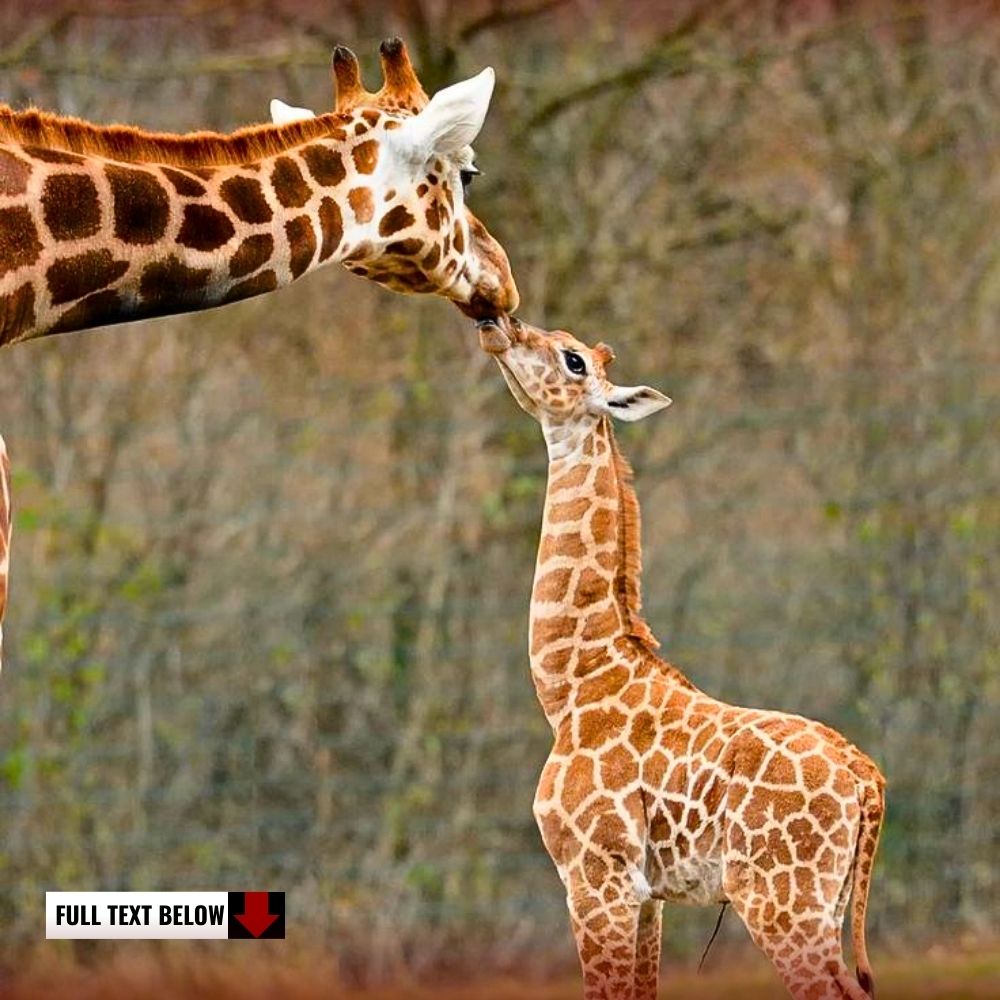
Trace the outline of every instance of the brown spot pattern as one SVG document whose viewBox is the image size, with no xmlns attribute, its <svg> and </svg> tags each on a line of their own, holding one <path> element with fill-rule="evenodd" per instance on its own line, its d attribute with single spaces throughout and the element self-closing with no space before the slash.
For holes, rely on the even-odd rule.
<svg viewBox="0 0 1000 1000">
<path fill-rule="evenodd" d="M 343 236 L 343 220 L 341 211 L 339 206 L 332 198 L 324 197 L 319 207 L 319 218 L 321 230 L 321 240 L 319 261 L 325 261 L 335 252 Z"/>
<path fill-rule="evenodd" d="M 278 286 L 276 273 L 272 270 L 267 270 L 234 285 L 226 296 L 225 301 L 230 302 L 266 293 L 275 290 Z"/>
<path fill-rule="evenodd" d="M 209 205 L 197 204 L 189 204 L 185 206 L 182 224 L 176 240 L 179 244 L 204 252 L 215 250 L 225 245 L 235 234 L 235 225 L 225 213 Z"/>
<path fill-rule="evenodd" d="M 616 666 L 611 669 L 597 676 L 589 677 L 580 685 L 575 703 L 579 707 L 603 700 L 621 689 L 628 679 L 628 672 L 623 666 Z M 589 671 L 584 670 L 580 675 L 585 676 Z"/>
<path fill-rule="evenodd" d="M 376 168 L 379 156 L 379 143 L 375 140 L 368 140 L 355 146 L 351 153 L 357 172 L 363 174 L 372 174 Z"/>
<path fill-rule="evenodd" d="M 61 151 L 37 146 L 29 145 L 24 147 L 24 152 L 32 158 L 47 163 L 65 165 L 83 163 L 83 157 L 77 154 L 65 151 Z"/>
<path fill-rule="evenodd" d="M 557 535 L 547 534 L 540 545 L 539 559 L 543 563 L 555 556 L 563 556 L 576 559 L 584 556 L 587 550 L 579 534 L 573 533 L 561 533 Z"/>
<path fill-rule="evenodd" d="M 557 524 L 569 521 L 578 523 L 589 508 L 591 502 L 585 497 L 579 497 L 570 501 L 552 504 L 547 515 L 550 523 Z"/>
<path fill-rule="evenodd" d="M 328 187 L 333 187 L 341 183 L 346 178 L 346 171 L 341 153 L 327 146 L 321 145 L 312 145 L 304 148 L 301 152 L 301 156 L 313 178 L 321 185 Z"/>
<path fill-rule="evenodd" d="M 15 207 L 0 209 L 0 275 L 35 262 L 40 254 L 42 247 L 35 224 L 27 207 Z"/>
<path fill-rule="evenodd" d="M 542 659 L 541 664 L 541 669 L 547 673 L 564 673 L 570 661 L 573 657 L 573 651 L 569 646 L 564 648 L 551 650 L 546 653 Z"/>
<path fill-rule="evenodd" d="M 190 197 L 197 197 L 203 195 L 206 191 L 206 187 L 201 181 L 178 169 L 164 166 L 160 168 L 164 175 L 179 195 Z"/>
<path fill-rule="evenodd" d="M 549 487 L 550 496 L 568 489 L 574 489 L 583 485 L 588 479 L 590 472 L 586 465 L 579 464 L 553 478 Z M 546 376 L 546 383 L 550 375 L 554 381 L 558 379 L 554 372 Z"/>
<path fill-rule="evenodd" d="M 178 257 L 171 255 L 164 260 L 151 263 L 145 269 L 140 280 L 140 294 L 143 301 L 144 313 L 148 314 L 170 311 L 178 299 L 189 302 L 198 298 L 197 293 L 205 288 L 211 273 L 210 268 L 189 268 Z"/>
<path fill-rule="evenodd" d="M 243 240 L 231 260 L 229 271 L 231 277 L 236 278 L 242 277 L 256 270 L 269 260 L 274 251 L 274 241 L 271 235 L 266 233 L 250 236 Z"/>
<path fill-rule="evenodd" d="M 588 566 L 580 573 L 573 599 L 574 606 L 581 609 L 604 600 L 610 594 L 610 581 L 606 578 Z"/>
<path fill-rule="evenodd" d="M 116 260 L 110 250 L 102 249 L 87 252 L 58 260 L 49 267 L 46 277 L 53 305 L 60 305 L 77 299 L 110 285 L 125 274 L 129 268 L 128 261 Z"/>
<path fill-rule="evenodd" d="M 352 188 L 348 195 L 348 201 L 358 223 L 365 223 L 370 222 L 374 215 L 374 200 L 371 190 L 365 187 Z"/>
<path fill-rule="evenodd" d="M 579 742 L 581 747 L 589 749 L 597 748 L 609 740 L 619 738 L 622 729 L 627 721 L 627 716 L 614 707 L 605 709 L 594 708 L 586 711 L 579 718 Z"/>
<path fill-rule="evenodd" d="M 594 782 L 594 768 L 592 760 L 586 757 L 577 757 L 571 763 L 564 776 L 562 798 L 562 805 L 568 814 L 573 814 L 593 788 Z"/>
<path fill-rule="evenodd" d="M 226 180 L 220 186 L 220 196 L 232 210 L 238 219 L 249 224 L 261 224 L 269 222 L 274 214 L 267 202 L 259 181 L 255 179 L 237 175 Z"/>
<path fill-rule="evenodd" d="M 652 746 L 655 739 L 656 729 L 654 717 L 648 712 L 640 712 L 633 720 L 629 735 L 630 744 L 641 754 L 645 754 Z"/>
<path fill-rule="evenodd" d="M 411 212 L 404 206 L 400 205 L 395 207 L 385 214 L 379 222 L 379 233 L 383 236 L 389 236 L 414 224 L 415 220 Z"/>
<path fill-rule="evenodd" d="M 35 293 L 32 283 L 26 283 L 10 294 L 0 297 L 0 345 L 7 344 L 34 325 L 35 319 Z"/>
<path fill-rule="evenodd" d="M 613 789 L 620 789 L 637 780 L 639 771 L 637 760 L 624 744 L 619 744 L 600 756 L 601 778 L 606 788 Z"/>
<path fill-rule="evenodd" d="M 54 174 L 46 180 L 42 195 L 42 206 L 45 223 L 56 240 L 82 239 L 97 232 L 101 219 L 97 188 L 93 180 L 85 174 Z"/>
<path fill-rule="evenodd" d="M 296 162 L 288 156 L 278 156 L 275 161 L 271 176 L 271 180 L 275 194 L 282 205 L 289 208 L 301 207 L 306 204 L 311 196 L 311 189 L 305 180 Z"/>
<path fill-rule="evenodd" d="M 114 290 L 107 289 L 90 295 L 66 310 L 52 329 L 52 333 L 83 329 L 113 322 L 122 318 L 123 304 L 120 295 Z"/>
<path fill-rule="evenodd" d="M 532 599 L 536 602 L 556 602 L 562 599 L 566 593 L 572 574 L 572 570 L 565 568 L 559 568 L 549 572 L 536 581 L 533 592 Z"/>
<path fill-rule="evenodd" d="M 421 265 L 426 272 L 431 272 L 437 267 L 440 260 L 440 247 L 435 244 L 421 261 Z"/>
<path fill-rule="evenodd" d="M 112 192 L 114 211 L 114 230 L 116 238 L 128 244 L 149 245 L 159 240 L 165 232 L 169 217 L 170 202 L 166 192 L 157 178 L 147 171 L 112 165 L 107 165 L 104 170 Z"/>
<path fill-rule="evenodd" d="M 13 196 L 24 193 L 32 170 L 32 166 L 4 149 L 0 149 L 0 194 Z"/>
<path fill-rule="evenodd" d="M 619 612 L 616 607 L 612 606 L 600 612 L 590 615 L 587 619 L 581 637 L 586 642 L 606 637 L 611 637 L 616 631 L 620 624 Z"/>
<path fill-rule="evenodd" d="M 404 257 L 413 257 L 420 253 L 424 245 L 422 240 L 415 238 L 410 238 L 391 242 L 386 246 L 385 251 L 387 254 Z"/>
<path fill-rule="evenodd" d="M 533 622 L 531 631 L 532 635 L 531 644 L 533 653 L 539 651 L 554 641 L 572 635 L 575 629 L 575 622 L 568 617 L 556 616 L 557 617 L 539 619 Z"/>
<path fill-rule="evenodd" d="M 293 279 L 297 278 L 307 270 L 315 255 L 317 247 L 316 235 L 308 216 L 303 215 L 290 220 L 286 224 L 285 229 L 291 252 L 290 267 Z"/>
<path fill-rule="evenodd" d="M 425 211 L 425 218 L 428 228 L 435 231 L 439 229 L 443 220 L 443 213 L 437 202 L 433 202 Z"/>
</svg>

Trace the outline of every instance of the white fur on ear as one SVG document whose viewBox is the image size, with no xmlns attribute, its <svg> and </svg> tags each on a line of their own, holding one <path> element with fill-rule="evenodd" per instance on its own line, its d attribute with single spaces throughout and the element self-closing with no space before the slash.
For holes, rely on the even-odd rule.
<svg viewBox="0 0 1000 1000">
<path fill-rule="evenodd" d="M 604 397 L 602 409 L 617 419 L 629 422 L 637 421 L 671 405 L 672 400 L 658 390 L 645 386 L 620 387 L 614 385 Z"/>
<path fill-rule="evenodd" d="M 416 155 L 426 159 L 435 153 L 452 154 L 472 143 L 480 132 L 488 110 L 495 83 L 495 75 L 492 68 L 488 67 L 476 76 L 448 87 L 435 94 L 426 107 L 413 117 L 405 121 L 395 134 L 396 140 L 408 144 Z"/>
<path fill-rule="evenodd" d="M 292 122 L 316 117 L 315 113 L 309 109 L 291 106 L 278 99 L 272 99 L 270 103 L 270 110 L 272 122 L 278 126 Z"/>
</svg>

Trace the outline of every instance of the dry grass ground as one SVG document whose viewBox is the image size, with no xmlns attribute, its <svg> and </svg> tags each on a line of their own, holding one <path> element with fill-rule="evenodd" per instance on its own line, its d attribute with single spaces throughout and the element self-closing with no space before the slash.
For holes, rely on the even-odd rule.
<svg viewBox="0 0 1000 1000">
<path fill-rule="evenodd" d="M 31 971 L 0 984 L 4 1000 L 34 1000 L 41 997 L 72 997 L 77 1000 L 305 1000 L 340 998 L 347 1000 L 543 1000 L 579 1000 L 579 984 L 572 978 L 546 985 L 501 980 L 461 987 L 399 987 L 361 993 L 338 988 L 336 969 L 330 962 L 303 954 L 283 956 L 280 946 L 267 946 L 263 956 L 260 945 L 233 944 L 231 956 L 203 956 L 193 961 L 191 954 L 166 951 L 158 957 L 120 958 L 90 970 L 57 960 L 37 963 Z M 932 949 L 911 957 L 883 957 L 877 962 L 879 1000 L 990 1000 L 1000 997 L 1000 947 L 966 952 Z M 732 967 L 698 977 L 686 972 L 666 972 L 660 995 L 688 1000 L 763 1000 L 784 995 L 768 968 L 754 960 L 750 971 Z"/>
</svg>

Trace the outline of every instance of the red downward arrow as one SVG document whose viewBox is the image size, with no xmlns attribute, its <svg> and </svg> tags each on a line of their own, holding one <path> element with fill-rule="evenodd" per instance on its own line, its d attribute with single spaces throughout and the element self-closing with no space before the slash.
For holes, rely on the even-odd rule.
<svg viewBox="0 0 1000 1000">
<path fill-rule="evenodd" d="M 269 913 L 269 892 L 244 892 L 244 914 L 234 914 L 236 919 L 248 930 L 253 937 L 258 938 L 278 919 L 278 915 Z"/>
</svg>

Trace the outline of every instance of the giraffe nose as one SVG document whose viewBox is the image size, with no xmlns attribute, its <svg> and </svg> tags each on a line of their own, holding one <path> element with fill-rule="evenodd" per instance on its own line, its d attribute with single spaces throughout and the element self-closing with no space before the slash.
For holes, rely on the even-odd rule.
<svg viewBox="0 0 1000 1000">
<path fill-rule="evenodd" d="M 503 354 L 511 345 L 511 339 L 502 327 L 499 319 L 483 319 L 476 324 L 479 331 L 480 346 L 484 352 L 491 354 Z"/>
</svg>

